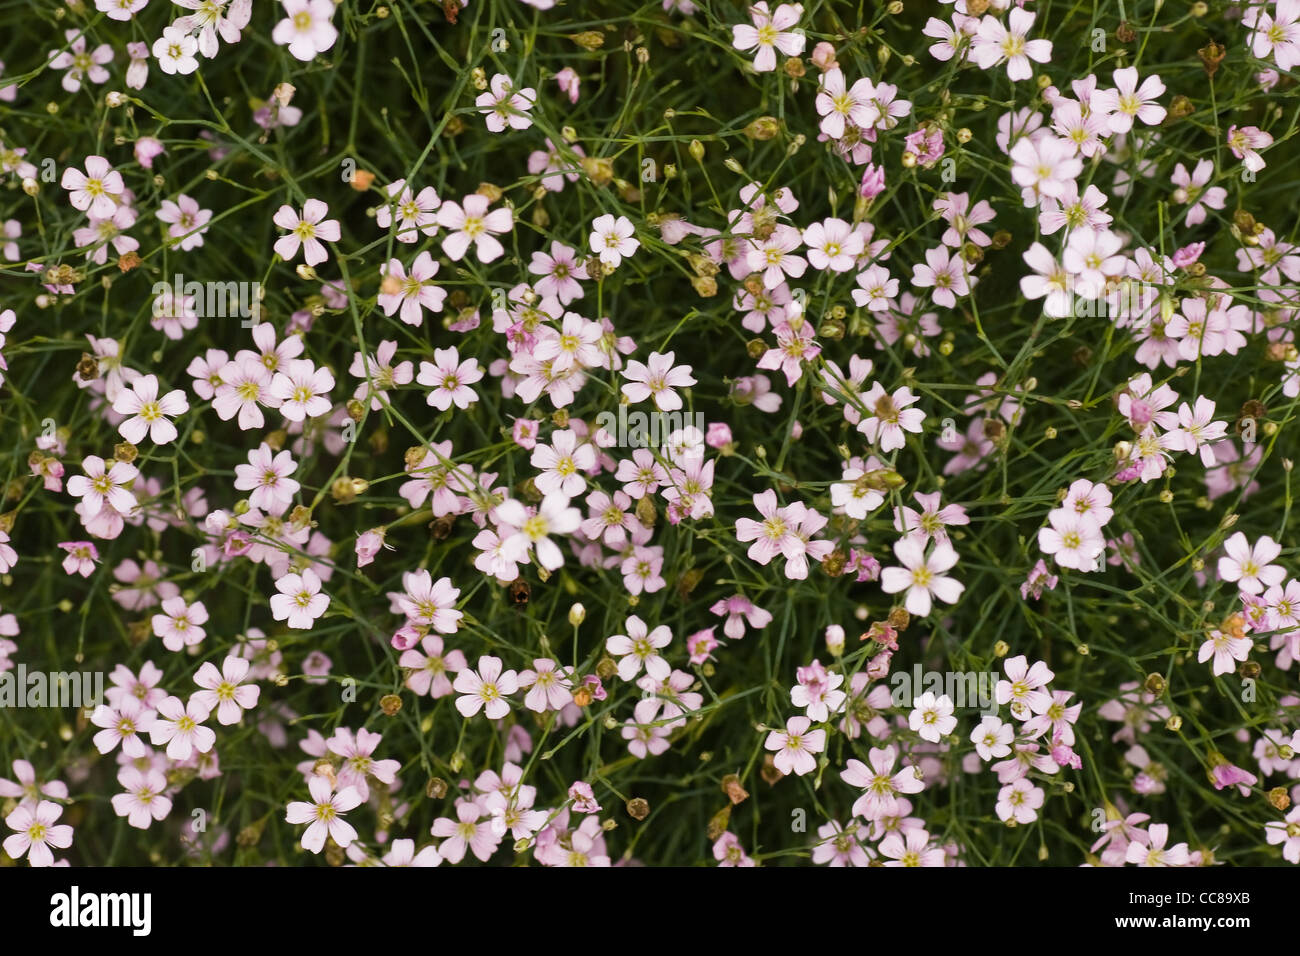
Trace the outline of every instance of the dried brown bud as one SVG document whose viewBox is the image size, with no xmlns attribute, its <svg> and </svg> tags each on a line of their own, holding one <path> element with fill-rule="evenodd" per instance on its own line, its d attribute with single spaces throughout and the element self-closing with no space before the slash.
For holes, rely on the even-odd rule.
<svg viewBox="0 0 1300 956">
<path fill-rule="evenodd" d="M 995 250 L 1001 250 L 1010 244 L 1013 238 L 1012 234 L 1008 231 L 1004 230 L 997 230 L 994 234 L 991 240 L 991 248 Z"/>
<path fill-rule="evenodd" d="M 1184 118 L 1195 112 L 1195 107 L 1192 102 L 1187 96 L 1179 94 L 1173 97 L 1168 108 L 1168 120 L 1175 121 Z"/>
<path fill-rule="evenodd" d="M 573 42 L 582 48 L 589 51 L 594 51 L 601 48 L 604 44 L 605 37 L 602 32 L 594 30 L 580 32 L 569 37 Z"/>
<path fill-rule="evenodd" d="M 761 358 L 769 349 L 768 344 L 762 339 L 753 339 L 747 345 L 747 353 L 750 358 L 755 359 Z"/>
<path fill-rule="evenodd" d="M 783 778 L 782 772 L 774 766 L 774 754 L 768 753 L 765 757 L 760 773 L 761 778 L 770 786 L 773 786 Z"/>
<path fill-rule="evenodd" d="M 83 381 L 90 381 L 96 379 L 99 375 L 99 367 L 98 362 L 93 355 L 87 353 L 83 353 L 77 365 L 76 370 L 77 376 Z"/>
<path fill-rule="evenodd" d="M 431 777 L 426 785 L 426 796 L 432 799 L 441 799 L 446 796 L 448 789 L 448 785 L 446 781 L 439 777 Z"/>
<path fill-rule="evenodd" d="M 119 270 L 124 273 L 128 272 L 136 268 L 141 264 L 141 260 L 138 254 L 134 251 L 130 251 L 120 256 L 118 262 Z"/>
<path fill-rule="evenodd" d="M 400 696 L 395 694 L 389 694 L 383 696 L 380 700 L 380 708 L 385 715 L 390 717 L 395 715 L 402 709 L 402 700 Z"/>
<path fill-rule="evenodd" d="M 724 832 L 728 829 L 731 810 L 731 805 L 726 805 L 722 809 L 712 816 L 708 822 L 706 830 L 707 837 L 711 841 L 715 841 L 721 837 Z"/>
<path fill-rule="evenodd" d="M 611 679 L 616 674 L 618 669 L 617 664 L 609 655 L 603 655 L 597 663 L 596 668 L 596 674 L 600 677 L 602 681 Z"/>
<path fill-rule="evenodd" d="M 1288 809 L 1291 801 L 1286 788 L 1281 786 L 1277 786 L 1270 790 L 1267 795 L 1270 803 L 1279 811 L 1284 811 Z"/>
<path fill-rule="evenodd" d="M 139 451 L 136 446 L 129 442 L 122 442 L 114 445 L 114 460 L 129 464 L 135 460 Z"/>
<path fill-rule="evenodd" d="M 581 158 L 580 165 L 585 174 L 592 183 L 599 187 L 608 186 L 613 180 L 614 176 L 612 159 L 588 156 Z"/>
<path fill-rule="evenodd" d="M 650 806 L 647 800 L 637 797 L 628 801 L 626 805 L 626 809 L 629 815 L 638 821 L 642 821 L 646 819 L 650 812 Z"/>
<path fill-rule="evenodd" d="M 825 557 L 821 563 L 822 570 L 830 577 L 839 577 L 843 572 L 844 566 L 846 562 L 846 554 L 841 550 L 834 550 Z"/>
<path fill-rule="evenodd" d="M 657 520 L 657 512 L 654 503 L 649 495 L 643 497 L 639 500 L 635 510 L 635 514 L 638 520 L 648 529 L 653 529 Z"/>
<path fill-rule="evenodd" d="M 710 298 L 715 296 L 718 291 L 718 284 L 716 279 L 711 276 L 696 276 L 691 279 L 691 283 L 694 289 L 699 296 L 705 298 Z"/>
<path fill-rule="evenodd" d="M 737 774 L 728 774 L 723 779 L 721 783 L 721 788 L 728 797 L 733 805 L 737 805 L 743 802 L 749 795 L 747 791 L 742 786 L 740 778 Z"/>
<path fill-rule="evenodd" d="M 1162 696 L 1166 688 L 1166 682 L 1164 677 L 1158 673 L 1151 673 L 1146 678 L 1144 684 L 1145 690 L 1153 696 L 1158 697 Z"/>
<path fill-rule="evenodd" d="M 1132 44 L 1137 38 L 1137 33 L 1127 20 L 1121 21 L 1116 29 L 1115 34 L 1117 41 L 1122 44 Z"/>
<path fill-rule="evenodd" d="M 905 608 L 899 607 L 891 609 L 886 622 L 900 632 L 905 631 L 910 625 L 910 614 Z"/>
<path fill-rule="evenodd" d="M 1211 41 L 1208 45 L 1197 51 L 1207 75 L 1213 78 L 1226 55 L 1226 49 L 1215 41 Z"/>
<path fill-rule="evenodd" d="M 375 174 L 370 171 L 357 169 L 353 173 L 350 180 L 350 185 L 355 191 L 364 192 L 368 190 L 374 182 Z"/>
<path fill-rule="evenodd" d="M 689 596 L 698 585 L 703 578 L 705 573 L 702 568 L 692 568 L 683 573 L 678 579 L 677 588 L 678 595 L 684 600 Z"/>
</svg>

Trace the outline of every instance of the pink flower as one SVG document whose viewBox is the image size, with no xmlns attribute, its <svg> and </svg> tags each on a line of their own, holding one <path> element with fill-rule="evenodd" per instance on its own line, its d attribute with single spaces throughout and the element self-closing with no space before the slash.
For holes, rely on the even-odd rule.
<svg viewBox="0 0 1300 956">
<path fill-rule="evenodd" d="M 482 710 L 489 719 L 500 719 L 509 713 L 509 705 L 505 698 L 519 689 L 516 671 L 510 670 L 502 671 L 501 659 L 490 656 L 480 656 L 477 671 L 467 667 L 458 673 L 453 685 L 454 689 L 462 695 L 455 702 L 456 709 L 467 719 Z"/>
<path fill-rule="evenodd" d="M 1300 806 L 1296 806 L 1287 815 L 1282 822 L 1272 821 L 1265 824 L 1265 835 L 1268 844 L 1273 845 L 1281 844 L 1283 848 L 1283 858 L 1294 864 L 1300 864 Z"/>
<path fill-rule="evenodd" d="M 593 221 L 589 241 L 592 252 L 598 256 L 602 264 L 609 268 L 616 268 L 624 258 L 633 255 L 640 246 L 640 242 L 634 236 L 634 229 L 630 220 L 625 216 L 614 217 L 611 213 L 598 217 Z"/>
<path fill-rule="evenodd" d="M 300 487 L 299 482 L 288 477 L 298 469 L 289 450 L 274 451 L 264 442 L 248 454 L 248 463 L 235 465 L 236 480 L 233 486 L 238 490 L 251 491 L 248 503 L 253 507 L 278 514 L 286 511 Z"/>
<path fill-rule="evenodd" d="M 215 731 L 202 725 L 210 715 L 210 710 L 193 697 L 186 705 L 176 696 L 170 696 L 158 703 L 157 711 L 158 717 L 149 730 L 154 746 L 166 745 L 168 758 L 181 761 L 188 760 L 193 752 L 208 753 L 215 744 Z"/>
<path fill-rule="evenodd" d="M 434 699 L 449 695 L 453 692 L 452 681 L 446 676 L 448 671 L 456 673 L 468 667 L 463 652 L 457 649 L 444 653 L 443 639 L 434 633 L 424 637 L 420 644 L 421 650 L 405 649 L 399 659 L 399 666 L 411 671 L 405 685 L 419 696 L 427 694 Z"/>
<path fill-rule="evenodd" d="M 1240 591 L 1249 594 L 1261 594 L 1270 586 L 1279 585 L 1286 576 L 1286 570 L 1280 565 L 1270 563 L 1281 553 L 1281 546 L 1268 535 L 1261 536 L 1252 547 L 1243 532 L 1237 532 L 1224 543 L 1226 556 L 1219 558 L 1218 573 L 1222 580 L 1237 583 Z"/>
<path fill-rule="evenodd" d="M 543 495 L 560 494 L 572 498 L 584 493 L 587 485 L 584 473 L 588 472 L 596 465 L 596 454 L 594 446 L 588 442 L 581 442 L 574 429 L 557 429 L 551 435 L 552 445 L 536 445 L 529 460 L 532 466 L 541 469 L 541 473 L 535 479 L 536 486 Z"/>
<path fill-rule="evenodd" d="M 499 833 L 494 832 L 492 819 L 486 817 L 478 804 L 471 800 L 462 800 L 456 806 L 456 820 L 444 817 L 434 820 L 431 832 L 433 836 L 444 838 L 438 849 L 440 856 L 446 861 L 453 864 L 459 863 L 470 850 L 481 862 L 486 862 L 496 850 L 504 835 L 504 829 Z"/>
<path fill-rule="evenodd" d="M 426 397 L 427 405 L 446 411 L 453 403 L 457 408 L 464 409 L 477 400 L 477 395 L 469 386 L 483 379 L 484 371 L 473 357 L 460 361 L 457 349 L 453 347 L 446 349 L 434 349 L 434 363 L 422 361 L 416 382 L 432 389 Z"/>
<path fill-rule="evenodd" d="M 327 367 L 318 368 L 309 359 L 294 359 L 287 363 L 285 370 L 276 372 L 268 390 L 271 397 L 279 403 L 279 408 L 284 417 L 293 422 L 301 422 L 308 418 L 314 418 L 327 414 L 332 407 L 328 395 L 335 384 L 334 376 Z"/>
<path fill-rule="evenodd" d="M 537 713 L 543 713 L 548 710 L 559 711 L 572 702 L 571 681 L 555 661 L 548 658 L 540 658 L 533 661 L 534 669 L 519 671 L 518 680 L 519 688 L 531 688 L 525 698 L 524 703 L 527 708 Z"/>
<path fill-rule="evenodd" d="M 257 705 L 261 689 L 253 684 L 242 684 L 251 666 L 248 660 L 233 656 L 228 656 L 224 659 L 220 673 L 212 662 L 205 662 L 195 674 L 194 681 L 201 689 L 191 696 L 191 702 L 196 702 L 210 710 L 217 709 L 218 722 L 224 726 L 235 724 L 241 719 L 243 712 Z"/>
<path fill-rule="evenodd" d="M 1201 159 L 1190 176 L 1182 163 L 1177 164 L 1170 180 L 1178 187 L 1173 194 L 1173 201 L 1189 205 L 1185 221 L 1188 227 L 1199 225 L 1207 218 L 1206 208 L 1222 210 L 1226 204 L 1227 191 L 1222 187 L 1205 188 L 1212 178 L 1214 171 L 1213 160 Z"/>
<path fill-rule="evenodd" d="M 102 754 L 107 754 L 120 744 L 123 752 L 127 757 L 137 758 L 145 756 L 146 748 L 141 738 L 142 734 L 149 731 L 156 718 L 156 713 L 136 697 L 121 697 L 115 705 L 100 704 L 91 715 L 91 723 L 103 729 L 93 737 L 95 748 Z"/>
<path fill-rule="evenodd" d="M 1075 154 L 1074 146 L 1070 141 L 1049 135 L 1022 138 L 1011 148 L 1012 180 L 1022 188 L 1022 200 L 1025 206 L 1037 206 L 1041 197 L 1060 198 L 1065 195 L 1069 185 L 1083 172 L 1083 162 Z"/>
<path fill-rule="evenodd" d="M 47 867 L 55 864 L 51 847 L 66 849 L 72 844 L 73 827 L 65 824 L 55 825 L 64 808 L 50 801 L 40 800 L 34 808 L 21 804 L 5 818 L 6 826 L 17 832 L 3 840 L 3 848 L 10 858 L 18 860 L 27 855 L 29 863 L 32 867 Z"/>
<path fill-rule="evenodd" d="M 1012 7 L 1006 25 L 992 15 L 986 15 L 980 20 L 977 32 L 972 41 L 971 56 L 982 70 L 988 70 L 1003 62 L 1007 62 L 1007 74 L 1013 82 L 1032 78 L 1031 60 L 1044 64 L 1051 59 L 1052 45 L 1050 41 L 1042 39 L 1026 40 L 1036 15 L 1020 7 Z"/>
<path fill-rule="evenodd" d="M 682 400 L 674 389 L 697 384 L 689 365 L 674 366 L 675 352 L 664 353 L 651 352 L 647 365 L 637 361 L 630 361 L 622 374 L 626 381 L 621 390 L 630 402 L 636 403 L 651 398 L 657 408 L 663 411 L 674 411 L 682 408 Z"/>
<path fill-rule="evenodd" d="M 881 573 L 881 587 L 886 594 L 894 594 L 907 590 L 906 606 L 909 613 L 923 617 L 930 613 L 933 597 L 951 605 L 958 600 L 964 590 L 964 584 L 942 574 L 957 563 L 958 555 L 948 542 L 938 542 L 928 556 L 924 554 L 924 545 L 909 536 L 895 542 L 894 551 L 903 567 L 886 567 Z"/>
<path fill-rule="evenodd" d="M 274 245 L 275 252 L 286 262 L 295 258 L 301 245 L 307 266 L 314 266 L 328 260 L 328 253 L 321 241 L 338 242 L 341 236 L 338 220 L 325 220 L 328 210 L 327 204 L 317 199 L 307 199 L 300 216 L 287 204 L 281 206 L 272 219 L 275 225 L 290 232 L 276 241 Z M 315 4 L 323 4 L 332 11 L 333 7 L 329 0 L 310 0 Z M 305 4 L 308 0 L 300 0 Z"/>
<path fill-rule="evenodd" d="M 1040 529 L 1038 535 L 1038 544 L 1041 551 L 1053 558 L 1060 567 L 1074 569 L 1087 573 L 1097 569 L 1105 548 L 1105 541 L 1097 521 L 1092 517 L 1059 507 L 1048 514 L 1049 525 Z"/>
<path fill-rule="evenodd" d="M 1233 124 L 1227 132 L 1227 143 L 1234 156 L 1242 161 L 1245 168 L 1252 172 L 1259 172 L 1267 165 L 1257 151 L 1272 146 L 1274 137 L 1254 126 L 1239 127 Z"/>
<path fill-rule="evenodd" d="M 565 67 L 556 74 L 554 78 L 561 91 L 568 95 L 571 103 L 576 105 L 580 96 L 580 77 L 572 67 Z"/>
<path fill-rule="evenodd" d="M 440 267 L 427 250 L 417 256 L 407 273 L 398 259 L 394 258 L 380 268 L 380 272 L 385 278 L 378 296 L 378 302 L 385 315 L 391 316 L 396 312 L 405 324 L 416 326 L 423 325 L 423 311 L 442 312 L 447 292 L 433 281 Z M 390 288 L 395 291 L 383 291 Z"/>
<path fill-rule="evenodd" d="M 165 647 L 170 651 L 179 652 L 184 648 L 198 644 L 205 638 L 205 632 L 202 626 L 210 617 L 202 601 L 197 601 L 189 606 L 181 596 L 166 598 L 162 603 L 163 613 L 154 615 L 152 621 L 154 634 L 161 638 Z"/>
<path fill-rule="evenodd" d="M 270 603 L 274 620 L 284 620 L 291 629 L 311 629 L 315 621 L 325 613 L 331 599 L 321 591 L 321 583 L 317 574 L 310 568 L 304 568 L 301 574 L 291 573 L 282 576 L 275 582 L 278 594 L 271 596 Z"/>
<path fill-rule="evenodd" d="M 1140 120 L 1147 126 L 1157 125 L 1163 121 L 1167 113 L 1166 109 L 1153 101 L 1165 93 L 1165 87 L 1158 75 L 1149 76 L 1138 85 L 1139 74 L 1136 67 L 1127 67 L 1113 71 L 1116 90 L 1098 90 L 1091 99 L 1091 109 L 1110 115 L 1108 120 L 1110 131 L 1115 134 L 1123 134 L 1132 129 L 1135 120 Z"/>
<path fill-rule="evenodd" d="M 115 460 L 106 471 L 105 460 L 91 454 L 82 461 L 84 476 L 74 476 L 68 480 L 67 489 L 70 495 L 81 498 L 86 517 L 94 517 L 106 506 L 121 514 L 126 514 L 133 510 L 136 504 L 135 496 L 125 487 L 138 478 L 139 472 L 133 465 Z"/>
<path fill-rule="evenodd" d="M 861 402 L 871 413 L 860 420 L 858 430 L 871 442 L 878 445 L 881 451 L 886 452 L 904 447 L 906 443 L 905 432 L 917 434 L 921 432 L 925 416 L 921 410 L 909 407 L 919 400 L 906 385 L 896 390 L 891 397 L 880 383 L 876 382 L 867 394 L 861 397 Z"/>
<path fill-rule="evenodd" d="M 438 210 L 437 218 L 438 224 L 451 231 L 442 241 L 442 251 L 453 261 L 462 260 L 472 242 L 479 262 L 488 263 L 502 256 L 506 250 L 494 235 L 509 232 L 513 226 L 513 215 L 510 208 L 504 207 L 489 211 L 490 200 L 482 194 L 474 193 L 465 197 L 463 206 L 452 201 L 444 202 Z"/>
<path fill-rule="evenodd" d="M 757 50 L 754 62 L 755 72 L 772 72 L 776 66 L 776 49 L 788 56 L 800 56 L 805 48 L 805 37 L 802 32 L 790 32 L 789 28 L 794 26 L 802 16 L 803 8 L 801 4 L 779 4 L 774 13 L 770 11 L 766 0 L 760 0 L 749 8 L 752 24 L 737 24 L 732 27 L 734 48 L 743 52 Z"/>
<path fill-rule="evenodd" d="M 608 638 L 605 646 L 608 653 L 620 659 L 618 663 L 618 675 L 622 680 L 631 682 L 644 667 L 646 673 L 658 681 L 664 681 L 670 676 L 671 669 L 666 660 L 659 654 L 659 650 L 670 645 L 672 638 L 671 630 L 665 625 L 660 625 L 652 630 L 636 615 L 631 615 L 626 620 L 625 626 L 626 634 L 617 634 Z"/>
<path fill-rule="evenodd" d="M 100 156 L 87 156 L 85 163 L 85 173 L 72 166 L 65 169 L 61 179 L 61 186 L 69 192 L 69 200 L 74 208 L 86 212 L 89 217 L 100 219 L 108 219 L 112 217 L 122 196 L 125 187 L 121 174 L 111 168 L 107 160 Z"/>
<path fill-rule="evenodd" d="M 489 89 L 478 96 L 474 102 L 484 116 L 487 128 L 491 132 L 503 132 L 507 127 L 517 130 L 528 129 L 532 124 L 532 118 L 527 114 L 536 101 L 536 90 L 530 87 L 516 90 L 510 77 L 497 72 L 492 78 Z"/>
<path fill-rule="evenodd" d="M 956 297 L 968 294 L 973 281 L 969 275 L 966 260 L 960 255 L 953 257 L 946 245 L 926 250 L 926 264 L 914 264 L 911 285 L 922 288 L 933 288 L 932 299 L 938 305 L 953 308 L 956 304 Z"/>
<path fill-rule="evenodd" d="M 773 762 L 776 768 L 784 774 L 804 775 L 815 770 L 817 766 L 815 755 L 825 749 L 826 733 L 820 729 L 810 731 L 811 721 L 804 716 L 792 716 L 787 720 L 786 731 L 773 730 L 769 732 L 765 742 L 765 749 L 777 752 Z"/>
<path fill-rule="evenodd" d="M 358 836 L 356 830 L 343 819 L 342 815 L 361 805 L 363 799 L 354 787 L 345 787 L 335 795 L 330 780 L 322 776 L 312 775 L 307 782 L 312 802 L 295 801 L 288 804 L 285 820 L 291 824 L 309 824 L 301 839 L 303 848 L 317 854 L 324 848 L 327 837 L 332 839 L 341 848 L 347 848 Z"/>
<path fill-rule="evenodd" d="M 99 557 L 96 546 L 91 541 L 69 541 L 59 542 L 57 546 L 68 552 L 63 562 L 63 568 L 68 575 L 79 574 L 85 578 L 90 576 Z"/>
<path fill-rule="evenodd" d="M 1300 16 L 1300 5 L 1294 0 L 1278 0 L 1272 11 L 1264 4 L 1251 8 L 1255 15 L 1251 40 L 1253 54 L 1258 60 L 1272 55 L 1279 71 L 1290 71 L 1300 63 Z"/>
<path fill-rule="evenodd" d="M 1169 849 L 1164 848 L 1168 838 L 1168 826 L 1164 824 L 1151 824 L 1147 832 L 1148 842 L 1135 840 L 1129 843 L 1125 855 L 1126 862 L 1146 867 L 1185 866 L 1189 860 L 1189 851 L 1186 843 L 1179 843 Z"/>
<path fill-rule="evenodd" d="M 582 520 L 580 510 L 570 506 L 568 497 L 561 494 L 545 495 L 536 512 L 531 514 L 521 503 L 513 499 L 507 500 L 497 509 L 503 535 L 516 561 L 526 561 L 528 548 L 532 548 L 539 564 L 548 571 L 554 571 L 563 565 L 563 555 L 559 548 L 550 538 L 550 534 L 569 534 L 580 527 Z M 515 528 L 509 536 L 504 533 Z"/>
<path fill-rule="evenodd" d="M 1052 696 L 1043 689 L 1055 676 L 1041 660 L 1031 667 L 1023 654 L 1004 661 L 1004 670 L 1007 679 L 999 681 L 994 690 L 996 702 L 1000 705 L 1010 704 L 1012 712 L 1018 719 L 1027 720 L 1032 714 L 1044 714 L 1052 703 Z"/>
<path fill-rule="evenodd" d="M 893 768 L 898 755 L 893 746 L 882 748 L 870 748 L 868 756 L 869 766 L 856 759 L 849 759 L 840 775 L 842 780 L 851 786 L 861 788 L 865 791 L 852 806 L 851 814 L 870 820 L 881 820 L 898 814 L 899 800 L 897 795 L 916 793 L 924 789 L 924 784 L 913 766 L 905 766 L 895 774 Z"/>
<path fill-rule="evenodd" d="M 860 128 L 867 128 L 873 125 L 877 115 L 869 105 L 875 91 L 870 78 L 860 78 L 849 89 L 841 69 L 831 67 L 823 74 L 815 102 L 815 109 L 823 118 L 820 125 L 821 132 L 832 139 L 839 139 L 844 136 L 846 124 L 851 123 Z M 818 44 L 819 48 L 826 44 Z"/>
<path fill-rule="evenodd" d="M 1217 676 L 1230 673 L 1236 669 L 1234 662 L 1243 662 L 1247 660 L 1253 645 L 1249 637 L 1236 637 L 1215 629 L 1210 631 L 1206 639 L 1200 647 L 1198 653 L 1198 662 L 1203 663 L 1213 658 L 1212 673 Z"/>
<path fill-rule="evenodd" d="M 771 613 L 756 606 L 742 595 L 737 594 L 727 599 L 718 601 L 710 607 L 710 613 L 726 617 L 723 625 L 724 635 L 731 640 L 739 640 L 745 636 L 746 624 L 757 629 L 765 628 L 772 620 Z"/>
<path fill-rule="evenodd" d="M 1042 788 L 1035 786 L 1027 777 L 1022 777 L 1001 788 L 995 808 L 998 817 L 1005 822 L 1013 818 L 1018 824 L 1028 824 L 1037 819 L 1039 810 L 1044 802 L 1045 794 Z"/>
<path fill-rule="evenodd" d="M 111 63 L 114 57 L 112 46 L 105 43 L 88 52 L 86 37 L 78 29 L 64 30 L 65 39 L 69 42 L 70 49 L 56 53 L 52 51 L 48 54 L 50 68 L 58 70 L 66 70 L 61 82 L 63 89 L 71 94 L 80 91 L 82 77 L 100 85 L 108 80 L 110 74 L 103 64 Z"/>
<path fill-rule="evenodd" d="M 392 759 L 375 760 L 372 755 L 382 740 L 382 735 L 361 728 L 355 734 L 347 728 L 338 727 L 326 743 L 329 751 L 340 758 L 342 762 L 337 775 L 338 787 L 354 787 L 364 802 L 370 797 L 370 778 L 387 787 L 395 783 L 397 771 L 402 767 L 399 761 Z"/>
<path fill-rule="evenodd" d="M 337 40 L 338 32 L 331 22 L 336 6 L 329 0 L 281 0 L 286 14 L 285 18 L 277 22 L 272 32 L 272 39 L 275 44 L 288 47 L 290 54 L 300 61 L 309 62 L 318 54 L 329 50 Z"/>
</svg>

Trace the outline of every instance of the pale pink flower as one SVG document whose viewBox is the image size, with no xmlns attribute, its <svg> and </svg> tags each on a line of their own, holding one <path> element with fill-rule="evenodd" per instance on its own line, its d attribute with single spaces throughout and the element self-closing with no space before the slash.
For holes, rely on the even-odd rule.
<svg viewBox="0 0 1300 956">
<path fill-rule="evenodd" d="M 336 794 L 330 781 L 325 777 L 314 774 L 307 780 L 312 802 L 295 801 L 288 804 L 285 820 L 291 824 L 309 824 L 301 839 L 303 848 L 313 853 L 320 853 L 328 837 L 341 848 L 347 848 L 358 836 L 356 830 L 341 817 L 365 802 L 355 787 L 345 787 Z"/>
</svg>

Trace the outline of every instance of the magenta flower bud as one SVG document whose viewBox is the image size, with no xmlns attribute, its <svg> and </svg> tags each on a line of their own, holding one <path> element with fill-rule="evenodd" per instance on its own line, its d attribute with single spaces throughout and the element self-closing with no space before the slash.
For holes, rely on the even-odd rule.
<svg viewBox="0 0 1300 956">
<path fill-rule="evenodd" d="M 835 68 L 839 65 L 836 60 L 836 51 L 833 45 L 824 41 L 816 44 L 811 55 L 811 61 L 818 69 L 824 72 Z"/>
<path fill-rule="evenodd" d="M 152 169 L 153 159 L 165 152 L 163 144 L 157 138 L 145 136 L 137 139 L 134 145 L 134 152 L 136 160 L 146 169 Z"/>
<path fill-rule="evenodd" d="M 864 198 L 869 200 L 874 198 L 884 191 L 885 185 L 885 173 L 883 167 L 872 164 L 867 166 L 862 178 L 859 189 L 859 194 Z"/>
<path fill-rule="evenodd" d="M 711 423 L 708 428 L 705 441 L 708 446 L 715 449 L 720 449 L 732 443 L 732 434 L 728 426 L 724 423 Z"/>
</svg>

